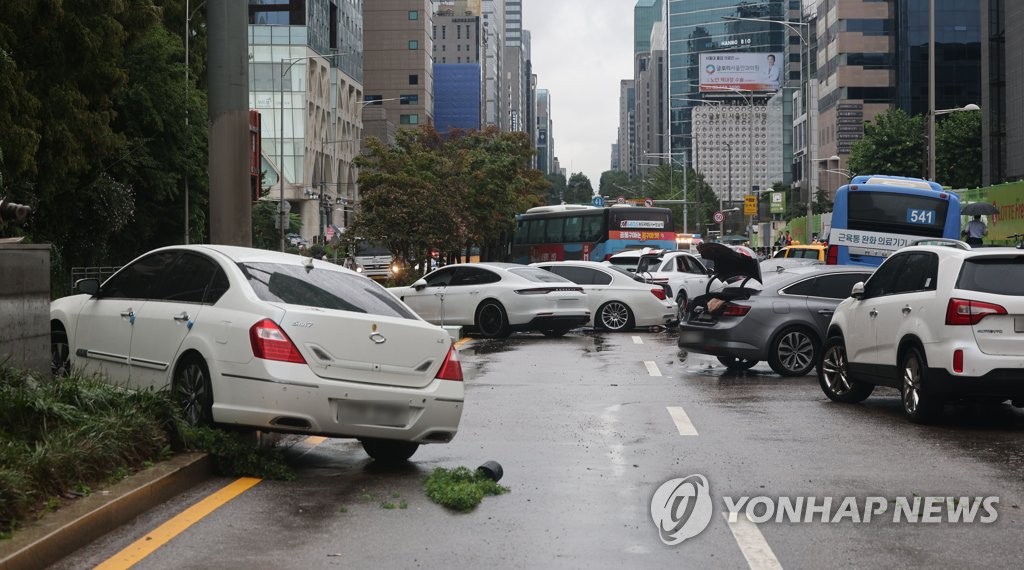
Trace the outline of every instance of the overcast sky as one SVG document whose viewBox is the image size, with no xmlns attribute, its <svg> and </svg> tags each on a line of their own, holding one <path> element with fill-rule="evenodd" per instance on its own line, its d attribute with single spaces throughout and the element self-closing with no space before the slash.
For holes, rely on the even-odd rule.
<svg viewBox="0 0 1024 570">
<path fill-rule="evenodd" d="M 601 173 L 610 169 L 611 145 L 616 141 L 619 116 L 618 108 L 620 80 L 633 78 L 633 10 L 636 0 L 523 0 L 523 27 L 532 33 L 532 65 L 538 80 L 538 89 L 547 89 L 551 94 L 554 152 L 569 177 L 575 172 L 585 173 L 596 190 L 599 184 Z"/>
</svg>

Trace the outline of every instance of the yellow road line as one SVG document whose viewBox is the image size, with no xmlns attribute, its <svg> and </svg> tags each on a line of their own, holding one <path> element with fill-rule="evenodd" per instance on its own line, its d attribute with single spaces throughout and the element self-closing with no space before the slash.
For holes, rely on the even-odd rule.
<svg viewBox="0 0 1024 570">
<path fill-rule="evenodd" d="M 212 512 L 261 481 L 261 479 L 245 477 L 235 481 L 197 503 L 163 524 L 96 567 L 99 570 L 127 569 L 140 561 L 160 547 Z"/>
</svg>

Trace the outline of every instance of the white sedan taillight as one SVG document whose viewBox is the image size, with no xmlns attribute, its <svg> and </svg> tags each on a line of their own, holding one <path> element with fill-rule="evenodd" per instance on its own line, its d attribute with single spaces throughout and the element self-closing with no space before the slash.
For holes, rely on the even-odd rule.
<svg viewBox="0 0 1024 570">
<path fill-rule="evenodd" d="M 436 379 L 456 381 L 463 381 L 463 375 L 457 350 L 452 345 L 449 350 L 444 362 L 436 375 Z"/>
<path fill-rule="evenodd" d="M 306 361 L 288 335 L 271 319 L 263 319 L 250 328 L 250 340 L 254 356 L 261 359 L 305 364 Z"/>
</svg>

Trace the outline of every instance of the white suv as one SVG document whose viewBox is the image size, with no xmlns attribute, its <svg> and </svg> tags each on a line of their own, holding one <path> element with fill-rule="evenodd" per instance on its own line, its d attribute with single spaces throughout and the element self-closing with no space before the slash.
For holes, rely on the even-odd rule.
<svg viewBox="0 0 1024 570">
<path fill-rule="evenodd" d="M 964 243 L 953 247 L 935 245 L 906 247 L 887 259 L 866 283 L 853 285 L 852 296 L 837 306 L 828 330 L 828 340 L 818 367 L 819 382 L 824 393 L 834 401 L 851 403 L 865 400 L 877 385 L 900 389 L 905 415 L 915 423 L 928 422 L 940 413 L 945 400 L 972 397 L 1001 401 L 1012 399 L 1015 405 L 1024 404 L 1024 251 L 1012 248 L 971 248 Z"/>
</svg>

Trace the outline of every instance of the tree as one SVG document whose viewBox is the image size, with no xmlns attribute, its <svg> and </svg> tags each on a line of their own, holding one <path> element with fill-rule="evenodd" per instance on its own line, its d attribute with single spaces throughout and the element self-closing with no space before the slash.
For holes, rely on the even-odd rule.
<svg viewBox="0 0 1024 570">
<path fill-rule="evenodd" d="M 550 186 L 546 193 L 545 200 L 545 204 L 550 205 L 556 205 L 562 203 L 562 197 L 565 192 L 567 184 L 565 176 L 560 173 L 555 174 L 548 174 L 544 176 L 544 179 L 549 182 Z"/>
<path fill-rule="evenodd" d="M 605 196 L 614 196 L 622 193 L 621 187 L 633 189 L 637 183 L 627 172 L 619 170 L 611 171 L 602 172 L 599 184 L 599 194 Z"/>
<path fill-rule="evenodd" d="M 359 237 L 385 243 L 397 258 L 411 266 L 434 251 L 457 254 L 473 245 L 481 245 L 481 260 L 501 257 L 501 245 L 509 240 L 515 225 L 515 214 L 543 202 L 543 196 L 549 184 L 537 170 L 528 167 L 533 150 L 525 133 L 503 133 L 492 127 L 482 131 L 455 131 L 442 138 L 430 125 L 398 131 L 395 145 L 390 147 L 375 139 L 369 142 L 366 154 L 356 159 L 362 198 L 350 231 Z"/>
<path fill-rule="evenodd" d="M 982 129 L 980 112 L 955 112 L 941 118 L 936 124 L 936 181 L 945 186 L 958 189 L 980 187 L 982 183 Z"/>
<path fill-rule="evenodd" d="M 910 117 L 900 109 L 893 108 L 877 115 L 873 121 L 864 124 L 864 137 L 853 144 L 848 165 L 849 170 L 857 173 L 880 174 L 914 177 L 920 177 L 925 168 L 925 143 L 924 122 L 920 116 Z"/>
<path fill-rule="evenodd" d="M 571 175 L 568 181 L 566 190 L 563 196 L 563 201 L 568 204 L 590 204 L 594 194 L 591 182 L 584 174 L 578 172 Z"/>
</svg>

